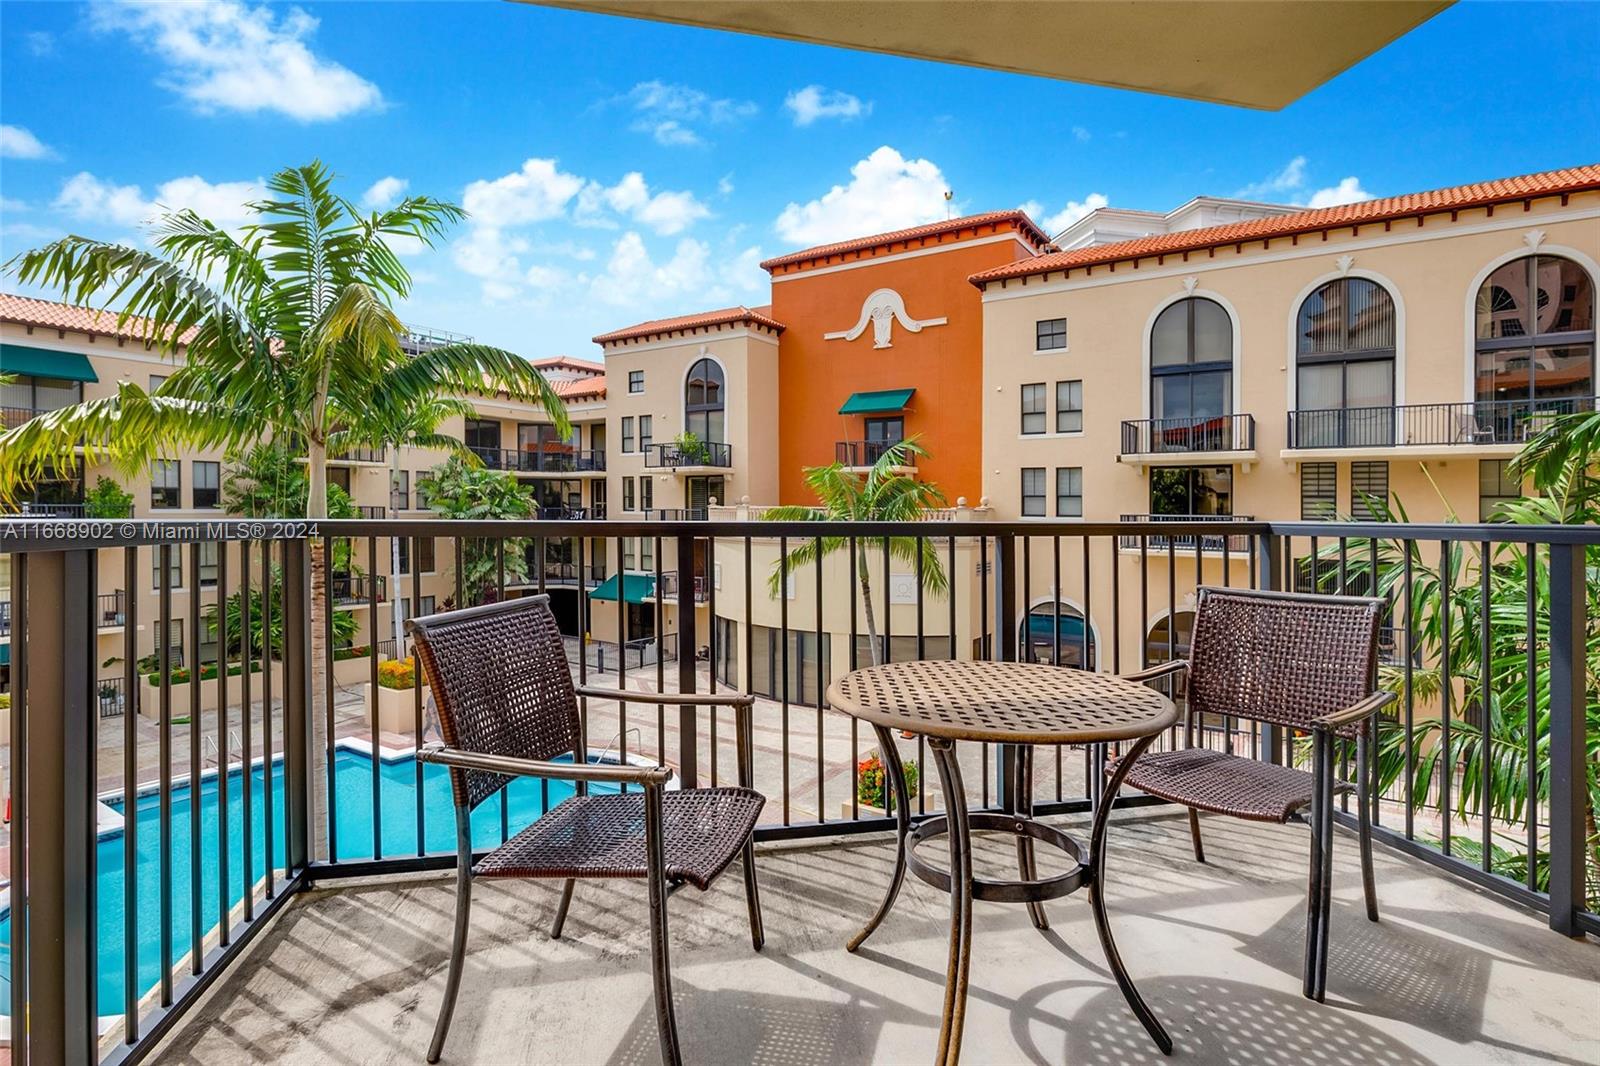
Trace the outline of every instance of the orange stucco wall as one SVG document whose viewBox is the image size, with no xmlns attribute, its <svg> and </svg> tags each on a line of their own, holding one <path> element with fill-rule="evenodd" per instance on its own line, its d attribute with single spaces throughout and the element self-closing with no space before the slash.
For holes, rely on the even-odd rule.
<svg viewBox="0 0 1600 1066">
<path fill-rule="evenodd" d="M 786 325 L 779 349 L 780 422 L 779 445 L 779 492 L 782 503 L 805 504 L 816 502 L 803 481 L 804 468 L 833 462 L 836 442 L 864 438 L 864 418 L 836 413 L 852 392 L 903 388 L 917 389 L 904 415 L 906 435 L 919 435 L 929 455 L 918 463 L 919 474 L 942 489 L 952 504 L 963 495 L 975 506 L 981 492 L 982 398 L 975 393 L 983 379 L 981 294 L 966 280 L 972 273 L 1024 257 L 1029 252 L 1018 240 L 993 239 L 1012 230 L 1007 226 L 930 241 L 925 254 L 906 255 L 897 247 L 839 269 L 840 260 L 775 270 L 772 285 L 773 316 Z M 948 318 L 948 323 L 914 333 L 894 323 L 890 348 L 875 348 L 872 325 L 854 340 L 824 340 L 824 333 L 849 330 L 857 323 L 868 295 L 883 287 L 898 291 L 911 319 Z"/>
</svg>

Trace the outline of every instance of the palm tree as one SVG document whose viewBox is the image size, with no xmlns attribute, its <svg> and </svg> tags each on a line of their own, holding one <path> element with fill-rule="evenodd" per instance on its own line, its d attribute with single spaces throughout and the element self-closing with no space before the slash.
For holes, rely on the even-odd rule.
<svg viewBox="0 0 1600 1066">
<path fill-rule="evenodd" d="M 84 465 L 107 460 L 130 474 L 180 448 L 219 448 L 234 456 L 266 440 L 307 457 L 307 519 L 327 518 L 326 463 L 334 433 L 369 409 L 371 395 L 379 386 L 413 399 L 493 390 L 542 404 L 565 433 L 565 409 L 549 384 L 526 360 L 499 348 L 471 343 L 448 344 L 409 358 L 399 344 L 404 328 L 391 305 L 409 294 L 412 280 L 389 242 L 412 241 L 428 246 L 466 215 L 457 205 L 427 197 L 409 197 L 387 210 L 364 214 L 333 190 L 333 176 L 319 161 L 275 173 L 267 185 L 271 198 L 248 205 L 259 219 L 235 235 L 190 210 L 164 214 L 154 224 L 153 251 L 73 235 L 13 258 L 6 267 L 22 281 L 58 291 L 69 303 L 115 307 L 119 328 L 139 316 L 145 339 L 171 358 L 185 348 L 185 360 L 152 394 L 133 382 L 121 382 L 115 395 L 45 414 L 0 435 L 0 496 L 34 482 L 81 445 Z M 322 662 L 326 637 L 325 551 L 322 539 L 312 539 L 312 661 Z M 327 678 L 313 670 L 313 697 L 321 706 Z"/>
<path fill-rule="evenodd" d="M 857 474 L 839 463 L 805 469 L 804 480 L 817 496 L 821 507 L 783 506 L 766 510 L 764 518 L 778 521 L 905 522 L 921 520 L 929 510 L 944 505 L 944 495 L 937 487 L 900 471 L 912 458 L 927 454 L 914 437 L 888 447 L 865 474 Z M 891 537 L 886 540 L 890 556 L 912 566 L 920 565 L 924 586 L 938 595 L 949 587 L 945 569 L 932 543 L 927 538 Z M 770 596 L 785 596 L 784 576 L 805 565 L 820 565 L 822 558 L 848 547 L 851 540 L 844 536 L 826 536 L 806 541 L 775 563 L 768 583 Z M 874 666 L 883 660 L 873 603 L 869 556 L 884 549 L 885 538 L 859 537 L 855 560 Z"/>
</svg>

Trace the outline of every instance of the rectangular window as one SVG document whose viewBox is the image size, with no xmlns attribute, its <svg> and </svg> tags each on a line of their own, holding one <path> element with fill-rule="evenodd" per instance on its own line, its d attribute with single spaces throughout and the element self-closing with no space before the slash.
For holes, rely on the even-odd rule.
<svg viewBox="0 0 1600 1066">
<path fill-rule="evenodd" d="M 432 573 L 435 569 L 435 542 L 433 537 L 424 537 L 418 539 L 418 551 L 422 573 Z M 398 543 L 399 569 L 401 573 L 411 574 L 411 553 L 412 537 L 399 537 Z"/>
<path fill-rule="evenodd" d="M 623 538 L 621 542 L 622 548 L 622 568 L 624 572 L 634 569 L 635 552 L 634 547 L 635 542 L 633 538 Z M 619 588 L 622 583 L 619 579 Z"/>
<path fill-rule="evenodd" d="M 652 427 L 653 415 L 642 415 L 638 417 L 639 443 L 639 452 L 647 452 L 652 445 Z"/>
<path fill-rule="evenodd" d="M 414 491 L 415 499 L 415 509 L 420 511 L 429 509 L 427 494 L 432 478 L 431 473 L 419 473 L 415 481 Z"/>
<path fill-rule="evenodd" d="M 1063 350 L 1067 349 L 1066 322 L 1064 318 L 1036 321 L 1036 351 Z"/>
<path fill-rule="evenodd" d="M 153 374 L 149 376 L 149 387 L 148 391 L 154 394 L 167 379 L 169 375 L 157 375 Z"/>
<path fill-rule="evenodd" d="M 1480 494 L 1479 521 L 1487 523 L 1506 520 L 1498 513 L 1502 504 L 1522 498 L 1522 487 L 1520 482 L 1508 474 L 1510 460 L 1479 460 L 1479 490 Z"/>
<path fill-rule="evenodd" d="M 1033 516 L 1042 516 L 1046 515 L 1045 468 L 1023 468 L 1021 472 L 1021 489 L 1022 501 L 1021 514 L 1026 517 Z"/>
<path fill-rule="evenodd" d="M 1300 470 L 1301 486 L 1301 520 L 1317 521 L 1334 519 L 1337 512 L 1337 464 L 1333 462 L 1302 463 Z"/>
<path fill-rule="evenodd" d="M 625 476 L 622 480 L 622 511 L 631 512 L 635 510 L 635 487 L 634 478 Z"/>
<path fill-rule="evenodd" d="M 1213 467 L 1152 467 L 1149 472 L 1150 490 L 1150 514 L 1160 516 L 1232 516 L 1232 484 L 1233 470 L 1231 466 Z"/>
<path fill-rule="evenodd" d="M 1079 518 L 1083 516 L 1082 467 L 1064 467 L 1056 469 L 1056 516 L 1061 517 Z"/>
<path fill-rule="evenodd" d="M 1020 391 L 1021 401 L 1021 433 L 1026 434 L 1043 434 L 1047 431 L 1046 412 L 1046 387 L 1044 383 L 1023 384 Z"/>
<path fill-rule="evenodd" d="M 653 571 L 655 567 L 654 545 L 655 546 L 654 538 L 639 538 L 639 555 L 640 569 L 646 571 Z"/>
<path fill-rule="evenodd" d="M 151 508 L 180 508 L 181 470 L 179 460 L 154 460 L 151 467 Z"/>
<path fill-rule="evenodd" d="M 392 473 L 391 496 L 390 506 L 392 510 L 397 512 L 404 509 L 411 493 L 411 471 L 401 470 Z"/>
<path fill-rule="evenodd" d="M 1378 521 L 1387 512 L 1389 488 L 1389 464 L 1385 461 L 1370 462 L 1351 462 L 1351 516 L 1358 521 Z"/>
<path fill-rule="evenodd" d="M 637 394 L 644 392 L 644 372 L 641 370 L 633 370 L 628 372 L 628 389 L 629 393 Z"/>
<path fill-rule="evenodd" d="M 215 542 L 202 542 L 198 545 L 199 555 L 200 587 L 205 588 L 215 587 L 218 583 L 219 551 L 219 544 Z"/>
<path fill-rule="evenodd" d="M 639 494 L 641 510 L 647 512 L 653 509 L 653 478 L 649 476 L 641 476 L 639 480 Z"/>
<path fill-rule="evenodd" d="M 170 545 L 169 550 L 168 579 L 170 589 L 179 589 L 183 587 L 184 565 L 183 545 Z M 160 591 L 161 586 L 161 547 L 154 545 L 151 549 L 152 579 L 152 590 Z"/>
<path fill-rule="evenodd" d="M 208 461 L 196 461 L 192 463 L 193 473 L 193 507 L 198 508 L 217 508 L 220 502 L 220 463 Z"/>
<path fill-rule="evenodd" d="M 1081 380 L 1061 381 L 1056 383 L 1056 433 L 1081 432 L 1083 428 L 1083 392 Z"/>
<path fill-rule="evenodd" d="M 634 452 L 634 419 L 629 416 L 621 419 L 621 451 L 626 454 Z"/>
</svg>

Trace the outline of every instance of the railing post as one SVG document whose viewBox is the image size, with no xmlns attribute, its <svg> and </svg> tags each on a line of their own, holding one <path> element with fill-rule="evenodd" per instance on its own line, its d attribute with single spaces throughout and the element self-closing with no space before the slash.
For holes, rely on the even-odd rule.
<svg viewBox="0 0 1600 1066">
<path fill-rule="evenodd" d="M 30 553 L 27 560 L 25 627 L 19 626 L 12 639 L 26 644 L 26 752 L 12 754 L 26 759 L 27 940 L 25 960 L 11 959 L 12 970 L 26 966 L 29 989 L 25 1062 L 40 1064 L 87 1063 L 98 1060 L 98 1017 L 96 967 L 96 778 L 94 772 L 98 728 L 91 695 L 96 673 L 96 552 L 81 550 Z M 25 1025 L 13 1016 L 12 1042 L 18 1043 Z M 13 888 L 12 908 L 20 904 Z M 13 835 L 13 855 L 20 844 Z"/>
<path fill-rule="evenodd" d="M 1585 546 L 1554 543 L 1550 548 L 1549 566 L 1550 704 L 1549 710 L 1550 808 L 1549 893 L 1551 929 L 1569 936 L 1582 937 L 1576 914 L 1585 907 L 1586 836 L 1584 807 L 1587 793 L 1585 758 L 1586 694 L 1586 631 Z"/>
<path fill-rule="evenodd" d="M 678 685 L 680 693 L 696 692 L 696 642 L 694 588 L 694 538 L 686 533 L 675 537 L 678 575 L 676 602 L 678 617 Z M 679 773 L 683 789 L 696 787 L 698 754 L 698 708 L 686 705 L 679 708 Z"/>
<path fill-rule="evenodd" d="M 1014 535 L 1002 534 L 995 537 L 994 589 L 996 653 L 1000 661 L 1013 662 L 1018 659 L 1017 608 L 1018 599 L 1016 546 Z M 1001 797 L 1016 796 L 1015 764 L 1009 744 L 995 744 L 993 751 L 998 792 Z"/>
<path fill-rule="evenodd" d="M 314 818 L 312 790 L 315 779 L 310 763 L 313 746 L 311 679 L 311 579 L 308 544 L 304 538 L 284 541 L 283 588 L 283 645 L 285 870 L 290 877 L 308 865 L 314 845 L 310 837 Z M 331 590 L 325 590 L 325 610 L 333 610 Z"/>
<path fill-rule="evenodd" d="M 1257 535 L 1257 585 L 1264 590 L 1275 590 L 1280 588 L 1283 562 L 1284 538 L 1268 533 Z M 1260 727 L 1261 731 L 1260 749 L 1269 763 L 1277 764 L 1283 761 L 1283 732 L 1279 726 L 1262 723 Z"/>
</svg>

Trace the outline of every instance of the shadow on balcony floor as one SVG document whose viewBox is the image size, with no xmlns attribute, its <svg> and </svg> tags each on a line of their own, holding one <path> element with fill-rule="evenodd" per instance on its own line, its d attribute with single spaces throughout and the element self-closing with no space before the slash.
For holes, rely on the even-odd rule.
<svg viewBox="0 0 1600 1066">
<path fill-rule="evenodd" d="M 1322 1006 L 1299 997 L 1305 846 L 1304 830 L 1207 819 L 1208 866 L 1193 863 L 1184 819 L 1160 810 L 1119 814 L 1112 830 L 1112 922 L 1131 971 L 1176 1041 L 1174 1060 L 1197 1063 L 1396 1064 L 1507 1062 L 1587 1063 L 1600 1059 L 1600 1036 L 1593 1023 L 1600 949 L 1558 937 L 1541 922 L 1410 860 L 1378 850 L 1381 925 L 1364 921 L 1352 838 L 1338 839 L 1329 1000 Z M 759 858 L 769 942 L 760 956 L 750 952 L 737 876 L 701 895 L 688 888 L 672 900 L 672 945 L 682 1046 L 688 1062 L 804 1066 L 865 1062 L 924 1062 L 935 1050 L 947 938 L 945 898 L 919 883 L 909 882 L 893 915 L 857 956 L 841 946 L 872 908 L 889 871 L 890 848 L 883 836 L 763 850 Z M 317 890 L 286 912 L 158 1053 L 163 1063 L 421 1063 L 442 991 L 452 902 L 450 881 L 431 878 Z M 470 952 L 446 1063 L 657 1063 L 642 885 L 625 881 L 580 884 L 562 942 L 544 935 L 558 894 L 552 884 L 485 882 L 477 890 Z M 1122 1063 L 1162 1061 L 1104 970 L 1087 905 L 1077 897 L 1048 905 L 1053 929 L 1038 934 L 1020 908 L 977 904 L 973 981 L 964 1045 L 967 1062 Z M 1004 871 L 1015 859 L 1009 843 L 988 839 L 979 845 L 979 866 Z"/>
</svg>

